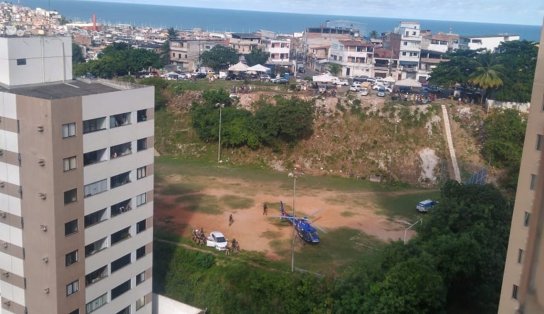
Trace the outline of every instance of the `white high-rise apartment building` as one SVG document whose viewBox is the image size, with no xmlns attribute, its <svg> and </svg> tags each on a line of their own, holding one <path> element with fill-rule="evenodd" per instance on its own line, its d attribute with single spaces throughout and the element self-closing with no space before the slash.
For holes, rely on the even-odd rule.
<svg viewBox="0 0 544 314">
<path fill-rule="evenodd" d="M 72 79 L 71 42 L 70 37 L 0 37 L 0 313 L 57 313 L 61 314 L 92 313 L 151 313 L 152 281 L 152 260 L 154 92 L 152 87 L 124 86 L 106 81 L 81 81 Z"/>
<path fill-rule="evenodd" d="M 400 69 L 403 73 L 403 78 L 411 78 L 416 79 L 420 58 L 422 37 L 420 31 L 421 31 L 419 22 L 401 22 L 399 26 L 395 30 L 396 33 L 401 35 L 399 58 L 399 65 Z"/>
</svg>

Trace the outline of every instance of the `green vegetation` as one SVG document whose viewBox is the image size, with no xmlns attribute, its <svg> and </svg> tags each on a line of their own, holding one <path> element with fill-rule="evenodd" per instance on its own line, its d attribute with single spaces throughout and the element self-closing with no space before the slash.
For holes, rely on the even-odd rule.
<svg viewBox="0 0 544 314">
<path fill-rule="evenodd" d="M 211 49 L 202 53 L 200 58 L 203 65 L 211 68 L 217 72 L 222 69 L 226 69 L 230 65 L 235 64 L 239 61 L 238 55 L 236 50 L 232 48 L 220 45 L 216 45 Z"/>
<path fill-rule="evenodd" d="M 341 72 L 342 68 L 343 67 L 339 64 L 335 63 L 329 63 L 328 65 L 328 69 L 331 74 L 336 76 Z"/>
<path fill-rule="evenodd" d="M 128 74 L 133 73 L 152 67 L 159 68 L 161 65 L 159 55 L 154 52 L 143 49 L 136 49 L 125 43 L 114 43 L 104 49 L 99 55 L 97 60 L 92 60 L 88 62 L 75 65 L 74 70 L 76 76 L 80 76 L 88 74 L 103 78 L 110 78 L 118 76 L 124 76 Z"/>
<path fill-rule="evenodd" d="M 72 43 L 72 60 L 73 64 L 77 64 L 85 62 L 85 59 L 83 55 L 82 47 L 75 43 Z"/>
<path fill-rule="evenodd" d="M 219 128 L 219 110 L 216 104 L 222 104 L 226 106 L 222 111 L 222 145 L 233 147 L 247 146 L 251 148 L 256 148 L 263 145 L 274 146 L 282 142 L 292 144 L 312 134 L 314 111 L 314 101 L 306 101 L 296 98 L 287 99 L 279 97 L 275 98 L 276 104 L 272 105 L 262 101 L 254 115 L 249 110 L 230 107 L 231 101 L 228 93 L 223 90 L 211 90 L 203 92 L 203 102 L 193 104 L 191 111 L 193 126 L 201 140 L 208 142 L 218 140 Z"/>
<path fill-rule="evenodd" d="M 386 194 L 388 195 L 380 195 L 378 198 L 378 203 L 383 210 L 383 214 L 391 218 L 396 218 L 401 217 L 408 218 L 414 221 L 420 216 L 415 210 L 415 204 L 421 201 L 426 199 L 430 199 L 437 200 L 440 195 L 439 191 L 431 191 L 427 192 L 423 192 L 394 195 Z"/>
<path fill-rule="evenodd" d="M 520 114 L 517 110 L 512 109 L 494 111 L 485 119 L 483 127 L 483 142 L 482 153 L 485 159 L 493 166 L 506 169 L 507 173 L 503 178 L 502 183 L 504 187 L 512 192 L 515 192 L 523 147 L 527 122 L 525 117 Z"/>
<path fill-rule="evenodd" d="M 450 87 L 458 83 L 462 85 L 481 88 L 495 99 L 505 101 L 526 102 L 530 101 L 532 87 L 536 65 L 536 60 L 538 49 L 534 42 L 525 41 L 514 41 L 501 43 L 496 53 L 491 54 L 468 50 L 458 50 L 446 56 L 450 61 L 441 63 L 433 70 L 433 74 L 430 80 L 432 84 Z"/>
<path fill-rule="evenodd" d="M 267 62 L 269 57 L 269 53 L 266 52 L 259 48 L 257 48 L 252 50 L 249 54 L 245 56 L 245 59 L 248 66 L 253 66 L 259 64 L 263 65 Z"/>
</svg>

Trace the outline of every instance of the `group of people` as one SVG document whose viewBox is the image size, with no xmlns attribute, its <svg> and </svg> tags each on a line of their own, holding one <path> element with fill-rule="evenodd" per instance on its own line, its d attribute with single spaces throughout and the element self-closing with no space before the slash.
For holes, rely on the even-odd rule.
<svg viewBox="0 0 544 314">
<path fill-rule="evenodd" d="M 206 243 L 206 237 L 204 231 L 205 230 L 201 227 L 200 229 L 194 229 L 192 233 L 192 240 L 199 245 L 205 245 Z"/>
</svg>

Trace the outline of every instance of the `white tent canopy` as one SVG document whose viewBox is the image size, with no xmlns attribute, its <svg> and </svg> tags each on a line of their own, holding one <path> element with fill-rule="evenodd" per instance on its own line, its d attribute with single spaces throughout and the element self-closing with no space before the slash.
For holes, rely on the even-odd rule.
<svg viewBox="0 0 544 314">
<path fill-rule="evenodd" d="M 420 88 L 423 86 L 419 82 L 413 79 L 403 79 L 405 80 L 400 80 L 395 83 L 395 86 L 411 87 L 416 88 Z"/>
<path fill-rule="evenodd" d="M 396 81 L 392 76 L 389 76 L 383 79 L 384 82 L 393 83 Z"/>
<path fill-rule="evenodd" d="M 335 77 L 330 75 L 329 73 L 328 73 L 312 77 L 313 82 L 322 83 L 328 83 L 332 82 Z"/>
<path fill-rule="evenodd" d="M 233 65 L 228 68 L 228 71 L 239 72 L 245 72 L 247 71 L 249 67 L 245 64 L 241 62 L 236 63 L 238 64 Z"/>
<path fill-rule="evenodd" d="M 270 69 L 260 64 L 258 64 L 248 68 L 247 71 L 261 72 L 265 73 L 270 71 Z"/>
</svg>

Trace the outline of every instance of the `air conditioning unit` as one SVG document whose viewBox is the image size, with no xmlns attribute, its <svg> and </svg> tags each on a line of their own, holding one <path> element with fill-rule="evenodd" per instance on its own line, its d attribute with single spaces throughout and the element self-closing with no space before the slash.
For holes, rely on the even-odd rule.
<svg viewBox="0 0 544 314">
<path fill-rule="evenodd" d="M 37 128 L 38 132 L 41 132 L 39 133 L 44 132 L 44 127 L 42 126 L 38 126 Z"/>
<path fill-rule="evenodd" d="M 42 261 L 47 264 L 49 260 L 48 261 L 48 257 L 44 257 L 43 256 Z"/>
<path fill-rule="evenodd" d="M 0 217 L 2 218 L 6 218 L 7 215 L 6 212 L 0 212 Z"/>
<path fill-rule="evenodd" d="M 3 245 L 4 248 L 8 248 L 9 243 L 8 242 L 4 242 Z"/>
<path fill-rule="evenodd" d="M 5 186 L 5 182 L 0 182 L 0 188 L 4 188 Z"/>
<path fill-rule="evenodd" d="M 42 224 L 43 225 L 40 225 L 41 230 L 45 232 L 47 231 L 47 226 Z"/>
<path fill-rule="evenodd" d="M 43 159 L 39 159 L 38 162 L 39 165 L 43 167 L 44 165 L 45 167 L 45 160 Z"/>
<path fill-rule="evenodd" d="M 46 193 L 38 193 L 39 197 L 43 200 L 45 200 L 47 197 Z"/>
<path fill-rule="evenodd" d="M 11 301 L 7 300 L 9 301 L 4 301 L 4 306 L 5 304 L 8 308 L 11 304 Z"/>
<path fill-rule="evenodd" d="M 49 288 L 45 288 L 44 291 L 45 294 L 49 294 L 50 290 Z"/>
<path fill-rule="evenodd" d="M 2 275 L 7 278 L 10 276 L 9 272 L 4 272 Z"/>
</svg>

